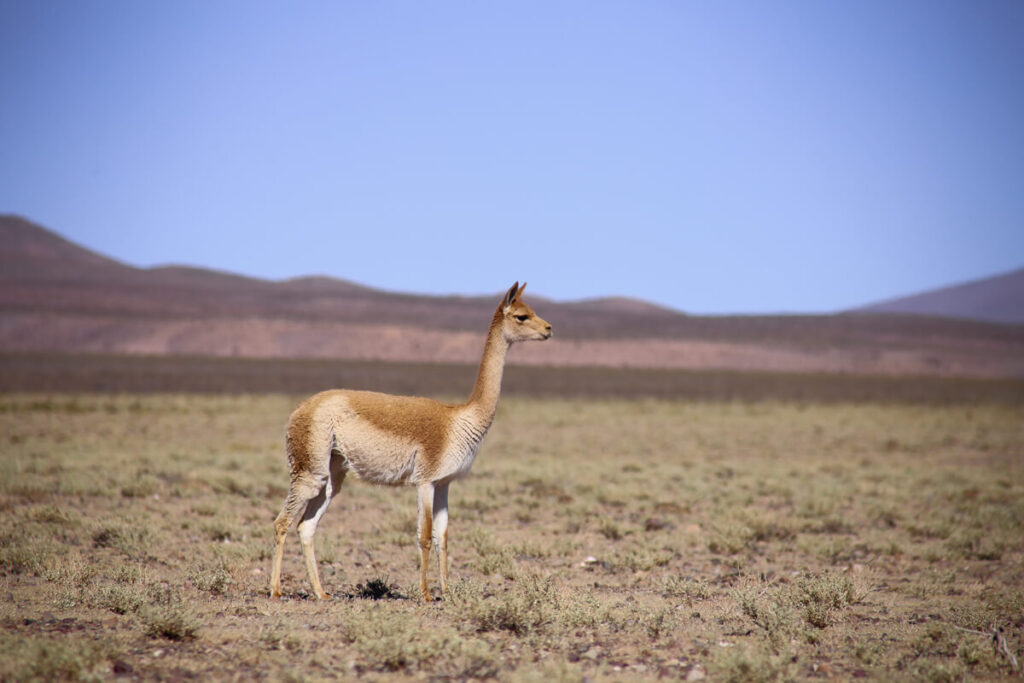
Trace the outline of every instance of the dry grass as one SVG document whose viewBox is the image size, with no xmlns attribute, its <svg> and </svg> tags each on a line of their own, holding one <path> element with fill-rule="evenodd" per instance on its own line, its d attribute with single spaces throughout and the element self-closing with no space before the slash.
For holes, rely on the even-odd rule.
<svg viewBox="0 0 1024 683">
<path fill-rule="evenodd" d="M 0 395 L 0 680 L 218 677 L 295 680 L 384 675 L 410 679 L 594 680 L 615 679 L 789 680 L 795 678 L 956 680 L 1012 677 L 1010 654 L 1024 660 L 1024 408 L 1005 404 L 946 406 L 506 399 L 470 478 L 452 488 L 452 592 L 445 600 L 423 606 L 415 600 L 414 492 L 347 483 L 322 523 L 318 549 L 325 588 L 339 598 L 323 604 L 310 600 L 297 540 L 291 536 L 285 561 L 284 602 L 266 598 L 273 519 L 287 489 L 282 429 L 296 396 L 121 395 Z M 1007 652 L 996 652 L 987 634 L 1002 627 Z"/>
</svg>

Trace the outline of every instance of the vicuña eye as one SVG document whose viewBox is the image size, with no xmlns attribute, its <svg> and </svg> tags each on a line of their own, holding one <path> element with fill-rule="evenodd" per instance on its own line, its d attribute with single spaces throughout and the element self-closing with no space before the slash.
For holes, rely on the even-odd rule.
<svg viewBox="0 0 1024 683">
<path fill-rule="evenodd" d="M 515 318 L 520 322 L 524 322 L 529 319 L 529 315 L 516 315 Z"/>
</svg>

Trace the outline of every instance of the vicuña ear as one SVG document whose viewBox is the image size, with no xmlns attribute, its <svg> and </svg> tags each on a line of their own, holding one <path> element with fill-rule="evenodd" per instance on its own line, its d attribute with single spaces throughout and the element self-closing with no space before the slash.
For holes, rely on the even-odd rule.
<svg viewBox="0 0 1024 683">
<path fill-rule="evenodd" d="M 518 300 L 520 299 L 522 294 L 525 289 L 526 285 L 525 281 L 522 286 L 518 288 L 518 290 L 515 296 L 515 299 Z"/>
<path fill-rule="evenodd" d="M 504 307 L 510 307 L 517 297 L 517 292 L 519 289 L 519 285 L 518 281 L 507 291 L 504 301 Z"/>
</svg>

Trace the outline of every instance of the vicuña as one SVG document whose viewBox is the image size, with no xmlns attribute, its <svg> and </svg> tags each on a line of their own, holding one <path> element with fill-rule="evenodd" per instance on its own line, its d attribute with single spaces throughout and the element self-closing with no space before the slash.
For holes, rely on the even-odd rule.
<svg viewBox="0 0 1024 683">
<path fill-rule="evenodd" d="M 417 486 L 418 499 L 418 533 L 420 552 L 420 591 L 425 602 L 432 599 L 427 582 L 427 568 L 432 544 L 438 551 L 441 593 L 448 590 L 447 526 L 449 483 L 468 473 L 495 415 L 507 351 L 513 342 L 550 339 L 553 328 L 520 299 L 524 288 L 517 283 L 509 289 L 493 316 L 472 395 L 465 403 L 450 406 L 428 398 L 397 396 L 365 391 L 333 390 L 319 393 L 306 400 L 291 414 L 286 433 L 286 448 L 291 474 L 290 491 L 275 522 L 276 544 L 271 577 L 271 596 L 281 597 L 281 569 L 286 535 L 295 518 L 309 578 L 317 598 L 329 598 L 320 581 L 313 543 L 317 526 L 349 471 L 370 483 Z"/>
</svg>

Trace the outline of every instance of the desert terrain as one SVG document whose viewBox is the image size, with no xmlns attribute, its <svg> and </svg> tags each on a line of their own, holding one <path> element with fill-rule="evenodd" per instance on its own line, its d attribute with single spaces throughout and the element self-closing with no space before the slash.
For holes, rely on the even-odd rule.
<svg viewBox="0 0 1024 683">
<path fill-rule="evenodd" d="M 431 604 L 418 602 L 414 491 L 347 481 L 316 535 L 320 572 L 332 601 L 311 600 L 296 537 L 288 538 L 282 602 L 267 599 L 273 524 L 288 487 L 282 440 L 284 418 L 300 397 L 288 395 L 102 394 L 10 394 L 0 397 L 0 517 L 4 521 L 0 551 L 0 678 L 7 680 L 492 680 L 1019 680 L 1024 620 L 1024 488 L 1024 414 L 1019 403 L 910 404 L 506 398 L 470 477 L 451 486 L 452 591 Z"/>
</svg>

